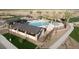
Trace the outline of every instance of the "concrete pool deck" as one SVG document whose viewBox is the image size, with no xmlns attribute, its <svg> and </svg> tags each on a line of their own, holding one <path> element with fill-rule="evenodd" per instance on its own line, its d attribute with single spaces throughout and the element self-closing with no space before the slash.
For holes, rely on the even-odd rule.
<svg viewBox="0 0 79 59">
<path fill-rule="evenodd" d="M 53 49 L 57 48 L 62 44 L 64 43 L 66 39 L 72 31 L 74 28 L 73 29 L 73 24 L 69 24 L 66 29 L 56 30 L 58 31 L 55 30 L 51 32 L 49 36 L 48 35 L 49 38 L 47 38 L 45 42 L 44 41 L 44 45 L 40 46 L 40 48 L 49 48 Z M 49 39 L 50 38 L 50 41 Z"/>
</svg>

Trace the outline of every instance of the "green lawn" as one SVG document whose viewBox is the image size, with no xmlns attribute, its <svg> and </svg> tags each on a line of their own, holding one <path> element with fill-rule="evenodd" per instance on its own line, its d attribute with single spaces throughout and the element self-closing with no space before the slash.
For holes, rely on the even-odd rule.
<svg viewBox="0 0 79 59">
<path fill-rule="evenodd" d="M 70 35 L 72 38 L 79 42 L 79 28 L 77 27 L 76 26 Z"/>
<path fill-rule="evenodd" d="M 74 18 L 70 18 L 69 22 L 79 22 L 79 17 L 72 17 Z"/>
<path fill-rule="evenodd" d="M 2 35 L 5 36 L 7 39 L 8 40 L 14 45 L 18 48 L 21 49 L 33 49 L 37 46 L 36 45 L 28 41 L 16 36 L 8 33 Z M 10 40 L 11 38 L 11 42 Z"/>
</svg>

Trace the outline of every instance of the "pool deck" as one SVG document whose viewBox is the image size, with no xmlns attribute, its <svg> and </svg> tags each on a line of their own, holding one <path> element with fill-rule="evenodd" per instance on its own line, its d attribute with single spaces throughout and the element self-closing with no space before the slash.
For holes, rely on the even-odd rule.
<svg viewBox="0 0 79 59">
<path fill-rule="evenodd" d="M 67 38 L 74 28 L 70 26 L 74 26 L 72 25 L 68 25 L 66 29 L 65 28 L 60 30 L 55 31 L 57 30 L 56 29 L 52 31 L 48 37 L 47 36 L 46 40 L 42 46 L 39 47 L 41 48 L 54 48 L 54 49 L 59 47 L 59 46 L 65 42 L 66 38 Z M 49 40 L 49 38 L 50 38 L 50 39 Z"/>
<path fill-rule="evenodd" d="M 46 38 L 46 39 L 42 46 L 39 47 L 42 48 L 47 48 L 56 42 L 59 38 L 60 37 L 64 34 L 66 30 L 65 29 L 63 30 L 63 29 L 56 32 L 55 30 L 51 32 L 49 36 L 47 37 Z M 62 31 L 62 32 L 61 33 L 61 31 Z"/>
</svg>

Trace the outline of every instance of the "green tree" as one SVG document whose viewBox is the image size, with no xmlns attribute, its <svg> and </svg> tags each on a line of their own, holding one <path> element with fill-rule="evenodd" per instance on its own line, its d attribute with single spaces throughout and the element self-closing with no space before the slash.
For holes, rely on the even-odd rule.
<svg viewBox="0 0 79 59">
<path fill-rule="evenodd" d="M 34 12 L 32 11 L 28 12 L 31 14 Z"/>
<path fill-rule="evenodd" d="M 37 11 L 37 15 L 38 13 L 41 17 L 42 12 L 41 11 Z"/>
<path fill-rule="evenodd" d="M 67 24 L 72 16 L 72 13 L 68 10 L 66 10 L 64 14 L 64 19 L 65 17 Z"/>
<path fill-rule="evenodd" d="M 64 13 L 64 17 L 65 21 L 64 19 L 63 23 L 65 27 L 66 28 L 69 21 L 72 16 L 72 13 L 68 10 L 67 9 Z"/>
</svg>

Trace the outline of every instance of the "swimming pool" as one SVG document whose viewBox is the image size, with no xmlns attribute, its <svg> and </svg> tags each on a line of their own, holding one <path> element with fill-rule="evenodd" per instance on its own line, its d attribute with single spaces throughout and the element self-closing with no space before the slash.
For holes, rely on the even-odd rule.
<svg viewBox="0 0 79 59">
<path fill-rule="evenodd" d="M 40 20 L 35 20 L 31 22 L 30 21 L 29 25 L 40 27 L 40 26 L 44 26 L 49 25 L 49 22 L 48 21 Z"/>
<path fill-rule="evenodd" d="M 29 21 L 29 25 L 40 27 L 46 28 L 47 26 L 51 24 L 53 26 L 56 28 L 63 27 L 65 25 L 63 23 L 55 22 L 51 22 L 48 20 L 32 20 L 34 21 Z"/>
</svg>

